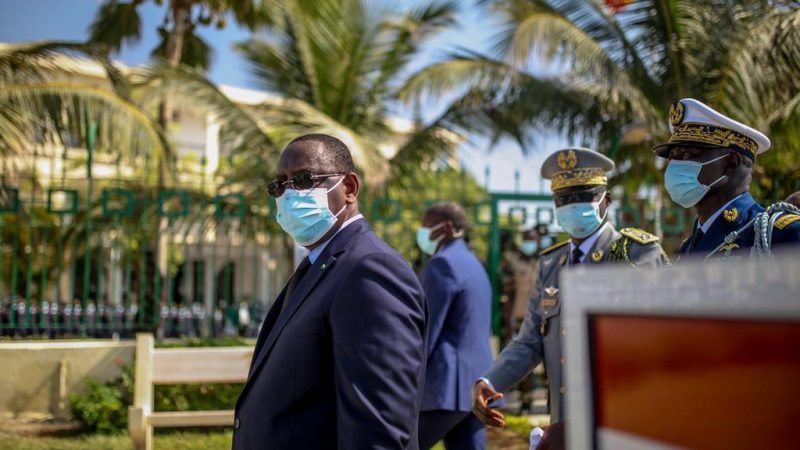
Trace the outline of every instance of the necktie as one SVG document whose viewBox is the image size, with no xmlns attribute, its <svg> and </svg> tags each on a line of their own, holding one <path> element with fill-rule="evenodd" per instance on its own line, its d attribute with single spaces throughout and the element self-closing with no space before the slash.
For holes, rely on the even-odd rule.
<svg viewBox="0 0 800 450">
<path fill-rule="evenodd" d="M 576 247 L 572 252 L 571 261 L 571 265 L 576 265 L 580 264 L 580 260 L 583 255 L 583 252 L 579 249 L 581 248 Z"/>
<path fill-rule="evenodd" d="M 292 276 L 287 286 L 286 291 L 281 309 L 281 313 L 285 309 L 288 303 L 293 292 L 299 284 L 303 277 L 311 266 L 312 265 L 308 257 L 305 257 L 301 262 Z"/>
</svg>

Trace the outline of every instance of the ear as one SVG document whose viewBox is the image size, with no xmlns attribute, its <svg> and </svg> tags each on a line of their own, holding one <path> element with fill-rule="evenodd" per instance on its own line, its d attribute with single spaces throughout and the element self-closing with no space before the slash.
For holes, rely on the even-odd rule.
<svg viewBox="0 0 800 450">
<path fill-rule="evenodd" d="M 612 197 L 611 192 L 607 190 L 603 199 L 602 200 L 602 201 L 605 205 L 606 208 L 608 208 L 612 202 Z"/>
<path fill-rule="evenodd" d="M 434 231 L 430 238 L 435 239 L 443 236 L 446 238 L 453 235 L 453 224 L 451 220 L 446 220 L 441 227 Z"/>
<path fill-rule="evenodd" d="M 726 164 L 726 172 L 730 174 L 735 173 L 743 163 L 742 158 L 743 156 L 739 153 L 734 151 L 729 153 L 732 156 L 727 159 Z"/>
<path fill-rule="evenodd" d="M 351 172 L 344 177 L 343 184 L 345 188 L 345 200 L 347 204 L 351 204 L 355 202 L 360 189 L 360 180 L 355 172 Z"/>
</svg>

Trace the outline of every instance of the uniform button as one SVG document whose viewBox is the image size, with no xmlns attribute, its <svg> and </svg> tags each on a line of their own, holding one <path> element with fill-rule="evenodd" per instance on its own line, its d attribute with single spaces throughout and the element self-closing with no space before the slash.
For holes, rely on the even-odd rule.
<svg viewBox="0 0 800 450">
<path fill-rule="evenodd" d="M 563 365 L 565 364 L 565 358 L 561 357 L 563 358 L 560 358 L 560 362 L 562 366 Z"/>
<path fill-rule="evenodd" d="M 234 423 L 234 429 L 237 430 L 240 428 L 240 422 L 239 418 L 235 418 Z"/>
<path fill-rule="evenodd" d="M 565 336 L 566 334 L 566 330 L 564 329 L 563 328 L 561 332 L 562 336 Z"/>
<path fill-rule="evenodd" d="M 563 385 L 560 389 L 560 393 L 563 395 L 566 394 L 566 389 Z"/>
</svg>

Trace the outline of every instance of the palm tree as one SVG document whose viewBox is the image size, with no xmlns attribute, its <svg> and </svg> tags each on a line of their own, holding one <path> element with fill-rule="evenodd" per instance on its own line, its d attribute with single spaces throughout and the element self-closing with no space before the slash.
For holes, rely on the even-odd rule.
<svg viewBox="0 0 800 450">
<path fill-rule="evenodd" d="M 390 175 L 423 161 L 430 161 L 436 155 L 451 153 L 457 142 L 456 136 L 447 131 L 453 117 L 445 115 L 430 123 L 404 127 L 391 124 L 392 108 L 396 106 L 397 90 L 412 58 L 419 54 L 420 46 L 436 32 L 454 23 L 455 1 L 434 2 L 400 15 L 380 5 L 360 0 L 332 0 L 323 2 L 289 1 L 264 3 L 269 11 L 263 15 L 273 18 L 274 22 L 263 35 L 239 44 L 238 48 L 248 60 L 255 79 L 266 90 L 277 95 L 275 100 L 262 104 L 257 108 L 272 129 L 275 142 L 281 146 L 297 135 L 310 132 L 325 132 L 339 137 L 350 146 L 357 165 L 364 172 L 368 186 L 378 185 Z M 389 146 L 400 148 L 393 156 L 382 152 Z"/>
<path fill-rule="evenodd" d="M 70 62 L 81 64 L 93 63 L 103 67 L 112 78 L 122 79 L 122 75 L 104 56 L 91 47 L 79 43 L 40 42 L 29 44 L 0 46 L 0 154 L 7 157 L 22 154 L 38 147 L 67 148 L 85 140 L 87 118 L 98 124 L 97 146 L 100 151 L 112 149 L 119 154 L 132 157 L 149 153 L 160 159 L 169 154 L 169 146 L 161 129 L 140 106 L 124 96 L 118 95 L 111 89 L 105 89 L 89 82 L 75 81 L 68 66 Z M 74 56 L 83 57 L 79 61 Z"/>
<path fill-rule="evenodd" d="M 214 22 L 219 29 L 226 27 L 226 16 L 231 13 L 239 24 L 253 29 L 256 22 L 253 0 L 169 0 L 165 13 L 164 22 L 157 28 L 162 40 L 152 52 L 153 56 L 164 60 L 169 67 L 176 68 L 181 64 L 206 69 L 211 65 L 212 49 L 196 32 L 197 26 L 209 26 Z M 106 0 L 99 10 L 90 28 L 89 42 L 105 46 L 106 50 L 119 51 L 124 43 L 136 43 L 141 36 L 142 24 L 138 9 L 147 0 L 133 0 L 129 2 L 122 2 L 115 0 Z M 158 104 L 158 120 L 162 128 L 166 129 L 172 117 L 173 106 L 170 94 L 166 92 Z M 161 186 L 166 175 L 165 166 L 159 165 L 159 178 Z M 164 0 L 154 0 L 158 5 L 162 4 Z"/>
<path fill-rule="evenodd" d="M 411 77 L 403 90 L 405 97 L 422 93 L 436 94 L 467 85 L 480 92 L 488 112 L 480 118 L 492 122 L 494 129 L 512 135 L 524 143 L 533 129 L 550 128 L 605 150 L 623 167 L 613 181 L 624 186 L 627 193 L 636 193 L 643 183 L 656 184 L 662 176 L 650 151 L 652 144 L 667 139 L 667 112 L 674 99 L 691 96 L 710 104 L 734 118 L 768 132 L 776 150 L 758 158 L 755 190 L 771 190 L 771 178 L 797 177 L 796 169 L 800 164 L 800 152 L 794 151 L 800 142 L 800 76 L 800 10 L 796 1 L 746 0 L 730 1 L 646 0 L 619 2 L 592 0 L 486 0 L 481 2 L 503 20 L 494 55 L 481 55 L 462 50 L 455 51 L 449 59 L 429 67 Z"/>
</svg>

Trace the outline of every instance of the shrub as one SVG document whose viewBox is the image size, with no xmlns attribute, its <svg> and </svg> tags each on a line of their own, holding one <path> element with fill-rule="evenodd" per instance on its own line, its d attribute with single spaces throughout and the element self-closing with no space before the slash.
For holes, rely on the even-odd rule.
<svg viewBox="0 0 800 450">
<path fill-rule="evenodd" d="M 84 392 L 70 394 L 70 405 L 74 417 L 82 423 L 87 430 L 98 433 L 109 434 L 122 432 L 127 429 L 128 406 L 132 404 L 133 384 L 133 370 L 131 365 L 122 366 L 122 375 L 112 382 L 105 382 L 92 378 L 86 379 Z"/>
<path fill-rule="evenodd" d="M 92 378 L 86 380 L 83 393 L 71 393 L 70 402 L 73 416 L 82 423 L 87 431 L 105 434 L 123 432 L 127 430 L 128 407 L 132 404 L 134 384 L 134 365 L 121 365 L 121 376 L 110 382 L 105 382 Z M 242 384 L 197 384 L 193 385 L 155 385 L 154 396 L 154 410 L 161 411 L 219 410 L 233 408 L 242 388 Z M 239 338 L 225 339 L 197 339 L 163 343 L 159 343 L 156 347 L 196 347 L 237 346 L 246 345 L 245 341 Z"/>
</svg>

